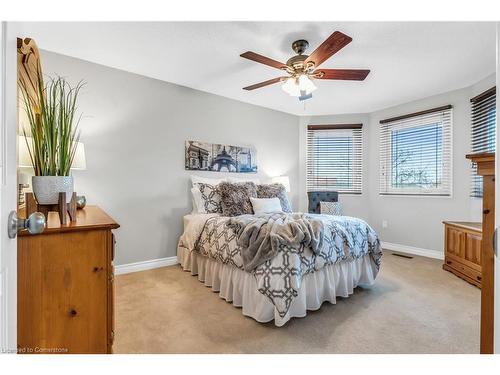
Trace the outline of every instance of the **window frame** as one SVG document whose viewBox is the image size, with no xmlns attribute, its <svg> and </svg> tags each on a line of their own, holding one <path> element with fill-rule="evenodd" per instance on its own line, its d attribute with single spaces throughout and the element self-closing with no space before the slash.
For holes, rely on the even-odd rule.
<svg viewBox="0 0 500 375">
<path fill-rule="evenodd" d="M 395 117 L 382 120 L 380 120 L 379 137 L 379 156 L 380 160 L 379 175 L 379 196 L 386 196 L 436 197 L 452 197 L 453 189 L 453 107 L 449 105 L 439 107 Z M 436 124 L 439 117 L 442 117 L 439 121 L 441 125 L 441 147 L 442 182 L 440 188 L 408 187 L 393 187 L 393 141 L 392 136 L 394 130 L 401 130 L 422 128 Z"/>
<path fill-rule="evenodd" d="M 470 99 L 470 149 L 472 154 L 476 153 L 495 152 L 496 144 L 496 129 L 497 125 L 496 108 L 496 86 L 493 87 L 481 93 Z M 483 193 L 482 176 L 477 174 L 477 165 L 471 162 L 470 173 L 470 186 L 469 197 L 482 199 Z M 495 114 L 493 130 L 494 129 L 495 133 L 492 137 L 488 134 L 490 130 L 490 120 L 484 120 L 484 116 L 489 117 L 489 110 L 493 110 Z M 490 139 L 493 138 L 492 149 L 488 147 Z M 485 144 L 480 146 L 478 144 L 482 139 Z M 477 128 L 484 128 L 484 134 L 481 130 L 477 132 Z M 493 100 L 491 98 L 495 96 Z"/>
<path fill-rule="evenodd" d="M 364 152 L 363 145 L 364 140 L 363 127 L 363 123 L 357 124 L 311 124 L 307 126 L 306 143 L 306 192 L 317 191 L 335 191 L 343 195 L 363 195 L 363 156 Z M 322 131 L 343 132 L 352 131 L 352 166 L 349 173 L 352 174 L 352 185 L 348 188 L 343 188 L 335 185 L 325 186 L 318 186 L 316 180 L 320 179 L 309 171 L 312 166 L 311 157 L 313 152 L 311 149 L 310 140 L 314 131 Z M 358 136 L 353 132 L 359 132 Z"/>
</svg>

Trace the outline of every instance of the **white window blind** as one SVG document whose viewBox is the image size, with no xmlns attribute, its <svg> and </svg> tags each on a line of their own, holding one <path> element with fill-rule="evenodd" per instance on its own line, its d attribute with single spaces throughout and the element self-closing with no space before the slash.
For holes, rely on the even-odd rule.
<svg viewBox="0 0 500 375">
<path fill-rule="evenodd" d="M 309 125 L 307 133 L 307 191 L 328 190 L 336 191 L 342 193 L 362 194 L 362 124 L 353 124 L 351 125 Z"/>
<path fill-rule="evenodd" d="M 380 195 L 441 195 L 446 196 L 451 195 L 452 173 L 452 107 L 451 105 L 380 121 Z"/>
<path fill-rule="evenodd" d="M 496 87 L 494 87 L 471 99 L 471 153 L 495 152 L 496 130 Z M 471 169 L 471 197 L 482 197 L 483 193 L 482 180 L 482 176 L 477 175 L 477 165 L 473 162 Z"/>
</svg>

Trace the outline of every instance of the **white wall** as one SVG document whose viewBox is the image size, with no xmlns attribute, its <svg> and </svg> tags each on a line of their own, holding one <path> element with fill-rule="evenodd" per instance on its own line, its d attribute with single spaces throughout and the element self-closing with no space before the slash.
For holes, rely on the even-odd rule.
<svg viewBox="0 0 500 375">
<path fill-rule="evenodd" d="M 345 214 L 365 218 L 381 236 L 382 241 L 419 248 L 443 252 L 443 220 L 474 221 L 481 221 L 481 199 L 469 198 L 470 164 L 465 158 L 465 154 L 470 153 L 470 98 L 495 85 L 495 73 L 473 86 L 431 97 L 368 114 L 358 114 L 323 116 L 303 117 L 300 122 L 301 156 L 300 162 L 302 167 L 300 176 L 301 199 L 305 192 L 305 159 L 306 145 L 305 141 L 307 124 L 324 124 L 363 123 L 364 140 L 363 169 L 363 195 L 340 195 Z M 431 197 L 383 196 L 379 195 L 379 120 L 436 107 L 448 104 L 453 105 L 453 192 L 451 197 Z M 307 208 L 307 203 L 305 199 L 299 201 L 302 209 Z M 388 228 L 382 228 L 382 220 L 388 221 Z"/>
<path fill-rule="evenodd" d="M 443 252 L 443 220 L 474 221 L 481 221 L 481 215 L 480 205 L 476 204 L 478 200 L 470 197 L 470 163 L 464 156 L 470 152 L 470 100 L 476 93 L 473 87 L 469 87 L 374 113 L 370 117 L 370 128 L 369 138 L 372 144 L 369 157 L 374 169 L 379 166 L 379 121 L 386 118 L 449 104 L 453 105 L 453 161 L 453 189 L 451 197 L 426 197 L 382 196 L 378 194 L 379 184 L 378 175 L 370 179 L 369 183 L 370 197 L 370 222 L 380 234 L 383 241 Z M 494 85 L 495 75 L 488 77 L 490 84 L 488 88 Z M 382 228 L 382 220 L 387 220 L 388 228 Z"/>
<path fill-rule="evenodd" d="M 257 148 L 258 175 L 264 180 L 277 175 L 289 175 L 291 183 L 291 200 L 294 207 L 298 206 L 298 144 L 297 117 L 187 88 L 53 53 L 41 51 L 44 74 L 65 76 L 74 82 L 82 78 L 88 83 L 81 95 L 79 108 L 84 114 L 81 124 L 82 140 L 85 144 L 87 160 L 87 171 L 73 171 L 77 193 L 86 195 L 88 203 L 99 205 L 122 225 L 117 232 L 116 264 L 122 264 L 176 255 L 176 244 L 182 230 L 182 216 L 191 210 L 189 191 L 189 171 L 184 170 L 184 140 L 193 140 L 240 145 L 253 145 Z M 197 172 L 208 177 L 216 177 L 217 172 Z"/>
</svg>

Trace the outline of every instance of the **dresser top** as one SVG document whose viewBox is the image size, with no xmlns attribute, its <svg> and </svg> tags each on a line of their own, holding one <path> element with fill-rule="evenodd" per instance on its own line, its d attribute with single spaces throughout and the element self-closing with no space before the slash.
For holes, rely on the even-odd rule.
<svg viewBox="0 0 500 375">
<path fill-rule="evenodd" d="M 482 231 L 482 223 L 478 222 L 474 222 L 454 221 L 443 221 L 444 224 L 451 225 L 453 226 L 480 232 Z"/>
<path fill-rule="evenodd" d="M 119 224 L 112 219 L 107 213 L 97 206 L 88 205 L 83 209 L 77 209 L 77 219 L 73 222 L 69 221 L 69 216 L 67 225 L 61 225 L 57 211 L 49 213 L 46 227 L 42 235 L 51 233 L 64 232 L 89 230 L 98 229 L 114 229 L 119 228 Z M 25 229 L 17 234 L 20 236 L 26 236 L 30 235 Z M 20 209 L 19 216 L 21 217 L 25 217 L 24 209 Z"/>
<path fill-rule="evenodd" d="M 495 160 L 495 152 L 483 152 L 479 153 L 474 153 L 468 154 L 467 153 L 466 158 L 472 160 L 476 162 L 487 161 Z"/>
</svg>

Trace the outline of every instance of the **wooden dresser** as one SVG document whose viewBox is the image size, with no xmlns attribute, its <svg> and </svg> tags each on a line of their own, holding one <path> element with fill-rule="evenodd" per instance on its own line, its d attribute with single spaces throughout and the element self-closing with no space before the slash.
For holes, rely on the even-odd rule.
<svg viewBox="0 0 500 375">
<path fill-rule="evenodd" d="M 445 252 L 445 260 L 443 266 L 444 269 L 453 273 L 459 277 L 478 287 L 481 287 L 482 276 L 481 267 L 482 223 L 466 222 L 444 221 L 445 235 L 444 234 L 445 242 L 444 246 Z"/>
<path fill-rule="evenodd" d="M 114 258 L 114 237 L 112 230 L 120 226 L 102 210 L 94 205 L 77 211 L 77 221 L 61 226 L 57 213 L 51 211 L 44 233 L 32 236 L 25 231 L 18 233 L 18 330 L 17 336 L 19 353 L 111 353 L 114 336 L 114 271 L 112 262 Z M 24 217 L 24 213 L 20 211 L 19 216 Z"/>
</svg>

